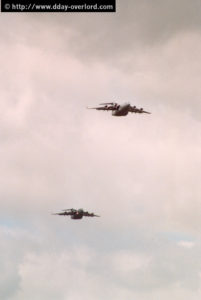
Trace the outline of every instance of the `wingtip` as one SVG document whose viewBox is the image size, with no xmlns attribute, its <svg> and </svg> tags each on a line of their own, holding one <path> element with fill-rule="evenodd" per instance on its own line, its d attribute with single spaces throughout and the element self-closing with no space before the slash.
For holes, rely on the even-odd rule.
<svg viewBox="0 0 201 300">
<path fill-rule="evenodd" d="M 143 112 L 147 114 L 151 114 L 151 112 L 143 111 Z"/>
</svg>

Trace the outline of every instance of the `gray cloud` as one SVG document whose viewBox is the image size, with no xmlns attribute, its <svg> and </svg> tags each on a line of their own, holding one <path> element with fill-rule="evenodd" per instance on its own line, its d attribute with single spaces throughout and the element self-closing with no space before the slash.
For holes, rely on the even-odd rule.
<svg viewBox="0 0 201 300">
<path fill-rule="evenodd" d="M 201 26 L 200 15 L 200 1 L 196 0 L 189 2 L 188 0 L 166 1 L 159 1 L 155 0 L 149 1 L 145 0 L 141 1 L 128 1 L 117 1 L 117 13 L 111 14 L 88 14 L 70 15 L 66 16 L 57 14 L 49 16 L 42 15 L 24 16 L 9 18 L 9 15 L 1 20 L 6 24 L 8 29 L 12 25 L 12 31 L 7 30 L 2 30 L 2 34 L 6 40 L 14 41 L 34 46 L 38 46 L 46 51 L 71 51 L 71 53 L 86 61 L 94 60 L 103 58 L 109 63 L 118 64 L 117 60 L 122 59 L 122 55 L 126 56 L 130 53 L 134 54 L 141 50 L 142 45 L 148 51 L 151 46 L 165 44 L 168 40 L 184 32 L 196 32 L 200 33 Z"/>
<path fill-rule="evenodd" d="M 200 200 L 200 75 L 199 57 L 201 52 L 199 2 L 173 1 L 126 2 L 120 1 L 117 14 L 87 15 L 43 15 L 1 16 L 1 45 L 0 138 L 0 195 L 2 200 L 0 206 L 1 228 L 7 228 L 2 235 L 2 248 L 4 253 L 0 258 L 1 273 L 7 274 L 2 280 L 3 284 L 2 297 L 14 300 L 41 297 L 45 299 L 111 299 L 134 299 L 191 299 L 196 300 L 200 298 Z M 110 114 L 86 110 L 87 105 L 99 103 L 103 100 L 128 101 L 153 112 L 148 116 L 129 115 L 125 118 L 114 118 Z M 77 222 L 51 215 L 55 211 L 73 206 L 86 208 L 100 214 L 102 218 Z M 167 236 L 172 236 L 177 232 L 177 238 L 170 241 Z M 194 248 L 180 247 L 193 242 Z"/>
</svg>

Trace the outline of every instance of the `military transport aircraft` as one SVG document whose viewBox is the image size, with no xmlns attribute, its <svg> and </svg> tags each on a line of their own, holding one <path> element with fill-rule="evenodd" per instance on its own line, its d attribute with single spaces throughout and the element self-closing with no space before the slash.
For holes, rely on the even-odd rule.
<svg viewBox="0 0 201 300">
<path fill-rule="evenodd" d="M 82 209 L 78 209 L 78 210 L 71 208 L 73 209 L 66 209 L 61 211 L 63 212 L 57 213 L 52 214 L 54 215 L 67 216 L 71 216 L 71 219 L 81 219 L 84 217 L 82 216 L 89 217 L 100 217 L 100 216 L 93 214 L 95 213 L 90 213 L 86 211 L 86 212 Z"/>
<path fill-rule="evenodd" d="M 137 108 L 136 106 L 132 106 L 128 103 L 120 104 L 114 102 L 111 102 L 107 103 L 100 103 L 101 106 L 97 107 L 86 107 L 89 109 L 93 109 L 107 111 L 112 111 L 112 115 L 115 116 L 126 116 L 129 112 L 134 113 L 145 113 L 149 114 L 151 113 L 146 111 L 142 109 L 144 108 Z"/>
</svg>

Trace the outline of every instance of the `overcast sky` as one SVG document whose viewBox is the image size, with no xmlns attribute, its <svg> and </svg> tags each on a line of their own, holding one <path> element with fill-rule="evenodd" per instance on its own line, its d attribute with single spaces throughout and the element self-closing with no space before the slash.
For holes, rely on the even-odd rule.
<svg viewBox="0 0 201 300">
<path fill-rule="evenodd" d="M 200 259 L 201 245 L 201 100 L 201 2 L 197 0 L 117 0 L 117 13 L 6 14 L 1 12 L 0 24 L 0 198 L 0 299 L 7 300 L 111 300 L 154 300 L 158 299 L 199 300 L 201 296 L 201 263 Z M 150 111 L 151 115 L 130 115 L 120 118 L 114 117 L 108 112 L 87 110 L 85 106 L 93 106 L 105 101 L 129 102 Z M 52 212 L 71 207 L 84 209 L 100 214 L 101 218 L 84 219 L 76 221 L 64 217 L 52 216 Z"/>
</svg>

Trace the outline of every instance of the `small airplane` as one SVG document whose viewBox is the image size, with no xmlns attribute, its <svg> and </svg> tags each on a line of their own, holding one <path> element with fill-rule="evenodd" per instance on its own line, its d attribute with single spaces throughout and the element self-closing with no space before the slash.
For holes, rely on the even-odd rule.
<svg viewBox="0 0 201 300">
<path fill-rule="evenodd" d="M 144 108 L 137 108 L 136 106 L 132 106 L 128 103 L 121 104 L 121 105 L 117 103 L 113 102 L 110 102 L 106 103 L 100 103 L 101 106 L 97 107 L 86 107 L 89 109 L 93 109 L 107 111 L 112 111 L 112 115 L 115 116 L 126 116 L 129 112 L 134 113 L 144 113 L 149 114 L 151 113 L 144 110 L 142 109 Z"/>
<path fill-rule="evenodd" d="M 84 209 L 78 209 L 78 210 L 71 208 L 73 209 L 66 209 L 61 211 L 63 212 L 57 213 L 52 214 L 54 215 L 67 216 L 71 216 L 71 219 L 81 219 L 84 217 L 82 216 L 89 217 L 100 217 L 100 216 L 93 214 L 95 213 L 90 213 L 86 211 L 82 210 Z"/>
</svg>

